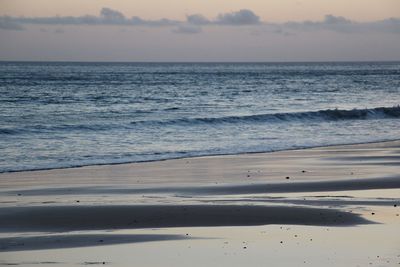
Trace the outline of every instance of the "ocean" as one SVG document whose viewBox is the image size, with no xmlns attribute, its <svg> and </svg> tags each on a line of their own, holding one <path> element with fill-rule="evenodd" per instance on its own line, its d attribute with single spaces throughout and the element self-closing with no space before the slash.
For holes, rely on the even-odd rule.
<svg viewBox="0 0 400 267">
<path fill-rule="evenodd" d="M 261 152 L 341 144 L 348 144 L 400 139 L 400 62 L 296 63 L 118 63 L 0 62 L 0 172 L 73 167 L 78 166 L 148 161 L 197 156 Z"/>
</svg>

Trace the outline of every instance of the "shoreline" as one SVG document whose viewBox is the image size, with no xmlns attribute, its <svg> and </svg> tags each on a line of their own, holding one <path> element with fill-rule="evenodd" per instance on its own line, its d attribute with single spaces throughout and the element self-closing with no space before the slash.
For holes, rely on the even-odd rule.
<svg viewBox="0 0 400 267">
<path fill-rule="evenodd" d="M 0 173 L 0 189 L 14 188 L 24 186 L 28 187 L 69 186 L 91 186 L 95 184 L 99 186 L 110 186 L 114 185 L 137 186 L 172 185 L 187 186 L 193 185 L 197 186 L 225 184 L 229 185 L 254 183 L 287 182 L 286 177 L 291 177 L 290 182 L 310 182 L 315 181 L 365 179 L 384 178 L 396 178 L 399 172 L 397 167 L 399 163 L 396 158 L 392 159 L 388 158 L 386 154 L 397 155 L 397 150 L 400 146 L 400 140 L 390 141 L 328 146 L 257 153 L 247 153 L 228 155 L 218 155 L 191 157 L 154 161 L 116 164 L 92 165 L 79 167 L 43 170 Z M 362 157 L 365 150 L 369 158 L 374 157 L 385 165 L 386 173 L 382 173 L 377 163 Z M 326 172 L 324 168 L 334 168 L 337 172 L 332 171 Z M 349 158 L 352 154 L 353 158 Z"/>
<path fill-rule="evenodd" d="M 69 267 L 90 263 L 126 266 L 133 262 L 141 266 L 189 266 L 195 258 L 195 266 L 253 266 L 252 262 L 276 262 L 284 266 L 297 266 L 305 261 L 310 266 L 360 266 L 397 264 L 400 222 L 400 140 L 383 142 L 311 148 L 275 152 L 189 158 L 150 162 L 9 173 L 0 173 L 0 265 L 18 265 L 29 266 L 46 262 L 51 266 L 63 265 Z M 213 255 L 215 265 L 208 258 L 197 255 Z"/>
<path fill-rule="evenodd" d="M 235 156 L 245 155 L 260 154 L 266 154 L 279 152 L 292 151 L 298 151 L 311 149 L 326 148 L 337 147 L 374 144 L 376 145 L 400 141 L 400 139 L 389 139 L 387 140 L 366 142 L 346 143 L 335 144 L 305 147 L 300 147 L 278 150 L 251 152 L 227 153 L 215 154 L 199 155 L 167 158 L 165 159 L 160 159 L 137 161 L 115 162 L 90 164 L 86 164 L 70 166 L 62 167 L 36 168 L 34 169 L 20 170 L 0 171 L 0 176 L 4 174 L 20 173 L 29 172 L 35 172 L 57 170 L 72 169 L 76 169 L 88 167 L 104 166 L 125 165 L 136 164 L 156 162 L 162 162 L 172 160 L 183 160 L 188 159 L 203 158 L 205 157 L 210 158 L 214 157 Z"/>
</svg>

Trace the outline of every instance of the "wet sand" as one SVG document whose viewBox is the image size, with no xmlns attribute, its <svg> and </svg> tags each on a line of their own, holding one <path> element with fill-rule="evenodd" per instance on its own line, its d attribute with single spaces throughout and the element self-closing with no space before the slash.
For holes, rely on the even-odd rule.
<svg viewBox="0 0 400 267">
<path fill-rule="evenodd" d="M 400 262 L 400 141 L 356 145 L 338 146 L 277 152 L 192 158 L 132 164 L 93 166 L 77 168 L 0 174 L 0 265 L 35 266 L 39 265 L 70 266 L 94 264 L 105 264 L 113 266 L 263 266 L 397 266 Z"/>
</svg>

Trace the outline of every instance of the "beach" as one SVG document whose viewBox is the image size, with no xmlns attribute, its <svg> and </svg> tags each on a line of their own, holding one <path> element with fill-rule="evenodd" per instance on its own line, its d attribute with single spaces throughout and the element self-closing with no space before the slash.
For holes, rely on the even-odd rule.
<svg viewBox="0 0 400 267">
<path fill-rule="evenodd" d="M 255 153 L 185 158 L 137 163 L 89 166 L 74 168 L 0 173 L 0 265 L 49 266 L 103 265 L 116 266 L 350 266 L 398 266 L 400 262 L 400 141 L 321 147 L 265 153 Z"/>
<path fill-rule="evenodd" d="M 61 267 L 87 266 L 138 267 L 331 267 L 400 266 L 400 1 L 391 0 L 369 1 L 276 1 L 246 0 L 230 1 L 90 0 L 48 1 L 0 0 L 0 266 Z"/>
</svg>

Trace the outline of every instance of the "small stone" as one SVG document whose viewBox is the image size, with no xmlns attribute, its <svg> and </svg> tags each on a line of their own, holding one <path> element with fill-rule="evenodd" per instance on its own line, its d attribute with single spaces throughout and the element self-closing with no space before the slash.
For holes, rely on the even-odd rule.
<svg viewBox="0 0 400 267">
<path fill-rule="evenodd" d="M 286 179 L 290 179 L 289 175 L 288 177 L 287 175 Z"/>
</svg>

